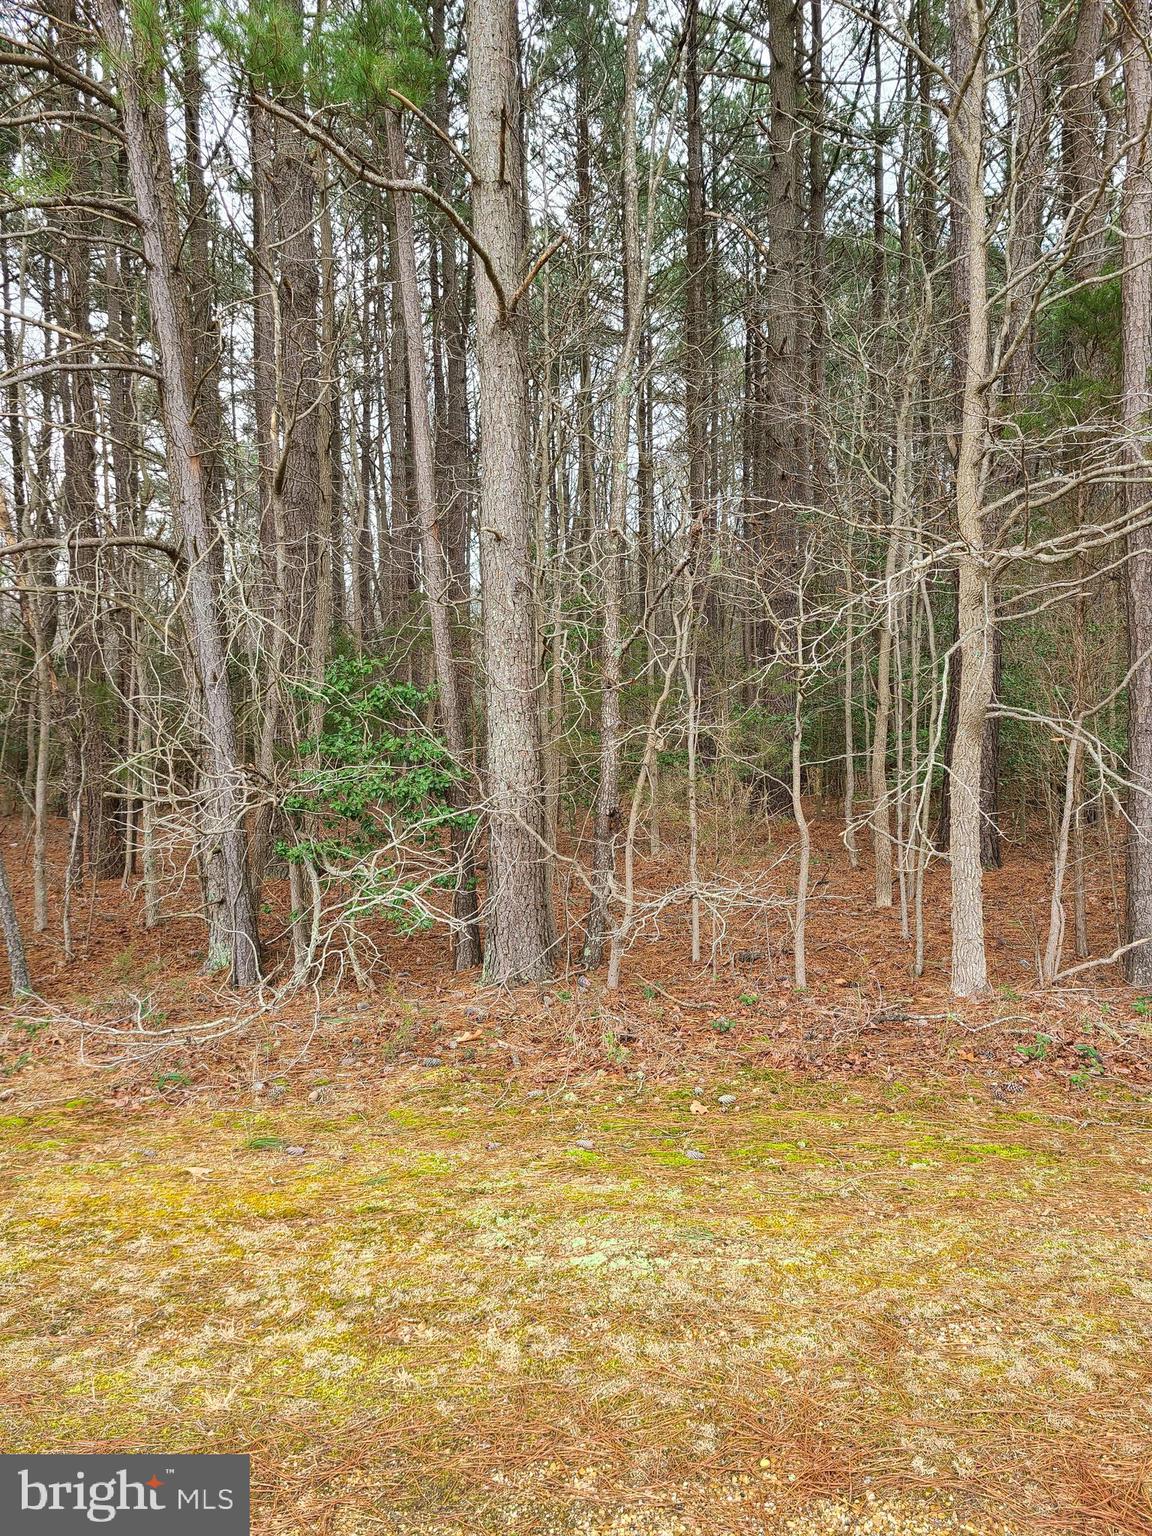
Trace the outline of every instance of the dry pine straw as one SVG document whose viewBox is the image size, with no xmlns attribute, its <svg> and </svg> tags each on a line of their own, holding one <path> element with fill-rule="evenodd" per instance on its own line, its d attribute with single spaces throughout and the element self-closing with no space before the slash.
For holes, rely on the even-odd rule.
<svg viewBox="0 0 1152 1536">
<path fill-rule="evenodd" d="M 584 1083 L 533 1094 L 446 1068 L 395 1073 L 388 1088 L 287 1087 L 275 1103 L 122 1103 L 83 1097 L 47 1108 L 22 1087 L 2 1107 L 4 1220 L 1 1436 L 6 1448 L 251 1449 L 255 1462 L 257 1532 L 713 1532 L 1149 1531 L 1152 1125 L 1147 1102 L 1117 1088 L 1089 1097 L 1094 1124 L 972 1092 L 912 1090 L 897 1083 L 818 1087 L 754 1072 L 702 1089 Z"/>
<path fill-rule="evenodd" d="M 151 933 L 116 881 L 100 885 L 73 965 L 63 966 L 53 934 L 32 937 L 33 966 L 48 1002 L 21 1012 L 0 1051 L 4 1215 L 1 1436 L 6 1447 L 251 1449 L 258 1533 L 705 1532 L 1150 1532 L 1148 1027 L 1131 994 L 1102 972 L 1083 990 L 1029 991 L 1046 899 L 1046 862 L 1019 849 L 988 884 L 996 999 L 958 1015 L 945 990 L 946 911 L 932 900 L 929 976 L 913 985 L 891 915 L 871 912 L 867 870 L 849 871 L 834 828 L 818 826 L 819 880 L 807 997 L 788 988 L 786 934 L 736 931 L 717 969 L 685 967 L 683 934 L 673 923 L 631 954 L 626 988 L 611 998 L 569 975 L 541 993 L 499 994 L 446 975 L 443 937 L 382 938 L 385 962 L 377 995 L 285 999 L 247 1027 L 216 1035 L 239 1005 L 196 974 L 200 929 L 179 890 Z M 176 1032 L 160 1055 L 117 1031 L 139 1011 Z M 1090 911 L 1096 952 L 1110 948 L 1109 887 L 1101 874 Z M 1041 1031 L 1052 1040 L 1039 1061 L 1020 1054 Z M 78 1067 L 79 1020 L 87 1056 L 119 1067 Z M 751 845 L 730 851 L 736 866 L 765 856 Z M 905 1086 L 908 1074 L 948 1079 L 936 1088 Z M 1080 1044 L 1100 1052 L 1087 1086 Z"/>
</svg>

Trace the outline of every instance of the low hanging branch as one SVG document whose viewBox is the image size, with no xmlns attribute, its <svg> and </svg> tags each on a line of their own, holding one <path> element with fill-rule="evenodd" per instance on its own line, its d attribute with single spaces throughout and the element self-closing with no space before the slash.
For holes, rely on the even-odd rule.
<svg viewBox="0 0 1152 1536">
<path fill-rule="evenodd" d="M 264 110 L 290 124 L 319 144 L 359 180 L 385 191 L 405 193 L 424 198 L 442 212 L 480 260 L 505 315 L 508 310 L 507 299 L 490 255 L 449 201 L 432 188 L 419 181 L 389 178 L 371 167 L 359 152 L 343 144 L 326 129 L 319 125 L 314 116 L 295 111 L 257 92 L 252 92 L 251 100 Z"/>
<path fill-rule="evenodd" d="M 31 539 L 0 545 L 0 561 L 24 554 L 42 550 L 67 550 L 81 548 L 101 549 L 119 547 L 130 547 L 154 550 L 165 555 L 178 567 L 184 563 L 183 554 L 177 547 L 161 539 L 138 535 L 108 535 L 110 536 L 42 538 Z"/>
<path fill-rule="evenodd" d="M 403 105 L 403 107 L 420 120 L 431 133 L 445 145 L 467 173 L 471 180 L 475 180 L 475 172 L 468 158 L 454 142 L 449 134 L 404 94 L 393 88 L 388 88 L 388 94 Z"/>
<path fill-rule="evenodd" d="M 357 179 L 384 191 L 421 197 L 441 211 L 480 260 L 498 301 L 502 324 L 509 324 L 518 305 L 543 267 L 568 239 L 566 235 L 559 236 L 535 260 L 523 281 L 510 298 L 499 278 L 491 256 L 470 226 L 457 212 L 449 200 L 423 182 L 388 177 L 375 170 L 358 151 L 342 143 L 312 115 L 295 111 L 285 105 L 254 91 L 251 100 L 264 110 L 292 125 L 326 150 Z M 437 135 L 447 142 L 470 174 L 474 174 L 468 161 L 441 131 Z M 390 92 L 425 121 L 424 115 L 397 92 Z"/>
<path fill-rule="evenodd" d="M 548 245 L 534 261 L 527 274 L 508 302 L 505 309 L 505 322 L 513 316 L 520 301 L 525 295 L 540 272 L 551 258 L 567 241 L 568 237 L 566 233 L 562 233 Z"/>
</svg>

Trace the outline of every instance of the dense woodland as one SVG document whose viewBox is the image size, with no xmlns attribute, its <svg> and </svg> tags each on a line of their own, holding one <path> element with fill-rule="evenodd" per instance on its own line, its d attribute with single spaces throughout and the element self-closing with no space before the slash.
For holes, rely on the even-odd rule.
<svg viewBox="0 0 1152 1536">
<path fill-rule="evenodd" d="M 1152 991 L 1152 16 L 1148 0 L 883 0 L 684 0 L 328 0 L 61 0 L 7 8 L 0 48 L 0 387 L 0 771 L 34 895 L 30 923 L 72 952 L 74 913 L 95 880 L 121 880 L 151 927 L 173 888 L 199 893 L 205 967 L 240 988 L 328 977 L 371 983 L 381 929 L 440 932 L 445 964 L 504 983 L 547 979 L 570 956 L 618 986 L 637 936 L 679 912 L 697 961 L 734 909 L 765 901 L 804 987 L 814 818 L 834 816 L 851 861 L 868 870 L 910 973 L 925 968 L 925 879 L 939 865 L 951 883 L 952 992 L 988 990 L 984 871 L 1039 847 L 1051 873 L 1043 981 L 1107 960 Z M 705 817 L 770 833 L 775 895 L 706 868 L 700 830 Z M 1113 954 L 1090 945 L 1083 871 L 1109 858 L 1128 913 Z M 0 889 L 15 989 L 30 989 L 17 918 L 4 880 Z M 654 884 L 647 863 L 664 840 L 677 851 L 679 879 Z"/>
</svg>

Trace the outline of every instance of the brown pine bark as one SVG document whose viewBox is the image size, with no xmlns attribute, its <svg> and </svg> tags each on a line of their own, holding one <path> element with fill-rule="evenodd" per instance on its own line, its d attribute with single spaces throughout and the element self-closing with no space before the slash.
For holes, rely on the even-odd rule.
<svg viewBox="0 0 1152 1536">
<path fill-rule="evenodd" d="M 429 615 L 440 716 L 449 750 L 461 774 L 469 775 L 469 744 L 461 696 L 458 659 L 454 653 L 451 602 L 451 575 L 442 541 L 437 505 L 433 437 L 428 405 L 428 375 L 421 320 L 411 197 L 406 191 L 392 193 L 396 235 L 396 278 L 404 328 L 416 512 L 420 531 L 425 597 Z M 457 873 L 454 897 L 453 953 L 457 971 L 480 964 L 481 950 L 475 870 L 469 833 L 461 826 L 453 828 L 453 850 Z M 388 110 L 384 116 L 389 174 L 400 181 L 407 177 L 406 156 L 398 112 Z M 467 810 L 471 801 L 466 779 L 461 781 L 453 802 L 458 813 Z"/>
<path fill-rule="evenodd" d="M 1147 0 L 1132 0 L 1124 37 L 1124 71 L 1128 152 L 1123 191 L 1122 228 L 1123 271 L 1122 280 L 1123 344 L 1122 405 L 1128 473 L 1124 491 L 1126 508 L 1133 519 L 1146 512 L 1148 500 L 1148 456 L 1144 446 L 1152 405 L 1152 72 L 1148 51 L 1152 30 L 1152 7 Z M 1152 988 L 1152 528 L 1130 530 L 1128 537 L 1127 584 L 1129 647 L 1132 669 L 1128 701 L 1128 751 L 1127 942 L 1132 945 L 1125 958 L 1126 977 L 1135 987 Z"/>
<path fill-rule="evenodd" d="M 255 903 L 248 878 L 244 822 L 244 779 L 240 762 L 233 702 L 229 689 L 211 552 L 214 534 L 208 505 L 205 467 L 195 428 L 191 371 L 194 357 L 188 301 L 177 271 L 178 247 L 173 179 L 158 82 L 143 62 L 134 32 L 128 31 L 115 0 L 99 0 L 98 13 L 120 97 L 130 183 L 139 216 L 153 333 L 161 376 L 170 496 L 187 566 L 186 624 L 205 716 L 206 803 L 204 843 L 210 902 L 219 912 L 210 916 L 209 966 L 228 964 L 235 986 L 250 986 L 259 979 L 259 941 Z"/>
<path fill-rule="evenodd" d="M 769 765 L 758 775 L 757 795 L 765 812 L 778 813 L 791 804 L 790 767 L 794 685 L 787 673 L 787 657 L 780 643 L 782 631 L 794 618 L 797 527 L 796 508 L 804 475 L 798 451 L 801 423 L 798 407 L 798 376 L 802 302 L 803 229 L 799 167 L 802 136 L 799 118 L 798 11 L 795 0 L 768 0 L 769 68 L 769 166 L 765 216 L 766 250 L 760 349 L 761 408 L 758 564 L 762 613 L 755 640 L 755 661 L 766 671 L 761 693 L 772 737 L 765 745 Z"/>
<path fill-rule="evenodd" d="M 955 480 L 956 523 L 963 546 L 957 562 L 957 641 L 959 666 L 955 735 L 951 765 L 950 851 L 952 904 L 952 992 L 958 996 L 975 996 L 987 991 L 981 850 L 983 737 L 993 688 L 993 630 L 994 596 L 986 564 L 984 498 L 987 441 L 986 374 L 988 359 L 988 302 L 984 168 L 985 16 L 982 0 L 955 0 L 953 19 L 955 94 L 949 110 L 949 136 L 954 168 L 952 203 L 957 253 L 964 279 L 960 315 L 958 376 L 961 387 L 960 424 Z"/>
<path fill-rule="evenodd" d="M 10 972 L 10 989 L 13 997 L 18 998 L 31 992 L 32 988 L 26 953 L 3 854 L 0 851 L 0 927 L 3 931 Z"/>
<path fill-rule="evenodd" d="M 476 273 L 476 334 L 480 423 L 479 544 L 483 592 L 489 846 L 488 907 L 491 913 L 484 965 L 490 980 L 505 983 L 550 977 L 556 929 L 548 895 L 550 851 L 545 844 L 545 778 L 540 723 L 543 683 L 532 551 L 533 509 L 530 491 L 529 435 L 523 312 L 508 314 L 507 305 L 525 274 L 517 0 L 470 0 L 468 13 L 470 157 L 475 173 L 473 227 L 503 291 L 498 292 L 486 269 Z"/>
<path fill-rule="evenodd" d="M 623 610 L 625 582 L 629 472 L 628 454 L 636 362 L 642 328 L 647 285 L 647 257 L 641 253 L 636 145 L 636 105 L 639 38 L 646 10 L 645 0 L 639 0 L 628 21 L 625 48 L 625 95 L 623 109 L 623 223 L 624 335 L 613 372 L 612 386 L 608 515 L 604 531 L 603 621 L 600 660 L 600 770 L 596 805 L 593 894 L 586 930 L 584 957 L 588 967 L 600 966 L 611 923 L 610 909 L 621 810 L 620 798 L 623 650 Z"/>
<path fill-rule="evenodd" d="M 314 684 L 320 681 L 327 643 L 331 514 L 330 479 L 326 470 L 328 447 L 327 399 L 320 345 L 320 288 L 316 238 L 317 194 L 312 148 L 307 138 L 288 122 L 275 120 L 267 189 L 278 266 L 276 291 L 278 352 L 277 369 L 278 453 L 274 473 L 282 523 L 278 579 L 286 590 L 291 676 Z M 303 28 L 302 12 L 298 3 L 293 12 L 293 25 Z"/>
</svg>

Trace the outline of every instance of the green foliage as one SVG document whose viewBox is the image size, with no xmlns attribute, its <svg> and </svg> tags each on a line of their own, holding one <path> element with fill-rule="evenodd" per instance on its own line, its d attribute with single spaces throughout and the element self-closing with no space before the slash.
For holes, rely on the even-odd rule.
<svg viewBox="0 0 1152 1536">
<path fill-rule="evenodd" d="M 1098 1048 L 1088 1043 L 1079 1043 L 1074 1046 L 1074 1050 L 1081 1059 L 1086 1069 L 1093 1071 L 1103 1071 L 1103 1058 Z"/>
<path fill-rule="evenodd" d="M 423 726 L 418 712 L 433 700 L 433 692 L 383 679 L 378 662 L 346 656 L 328 665 L 322 690 L 325 712 L 320 735 L 301 744 L 301 755 L 315 760 L 316 765 L 299 770 L 295 787 L 283 803 L 288 812 L 320 819 L 316 836 L 281 851 L 287 859 L 311 858 L 322 864 L 334 859 L 355 859 L 390 841 L 395 819 L 418 828 L 424 837 L 463 818 L 448 804 L 460 775 L 442 741 Z M 379 817 L 383 807 L 390 813 L 386 824 Z"/>
<path fill-rule="evenodd" d="M 414 913 L 404 894 L 412 888 L 391 865 L 367 862 L 373 852 L 404 843 L 434 847 L 446 829 L 472 826 L 475 817 L 452 806 L 453 793 L 461 775 L 441 740 L 424 726 L 419 713 L 433 700 L 433 692 L 385 679 L 379 661 L 342 655 L 328 666 L 322 688 L 324 715 L 319 735 L 301 743 L 300 752 L 307 765 L 300 767 L 282 806 L 296 829 L 296 838 L 280 840 L 278 851 L 288 862 L 309 863 L 331 878 L 354 871 L 358 910 L 383 912 L 407 931 L 427 924 Z M 447 873 L 441 883 L 453 883 Z"/>
<path fill-rule="evenodd" d="M 1042 1062 L 1047 1058 L 1048 1052 L 1053 1043 L 1053 1037 L 1044 1033 L 1037 1033 L 1032 1044 L 1016 1047 L 1017 1052 L 1027 1061 Z"/>
<path fill-rule="evenodd" d="M 158 1074 L 156 1078 L 156 1086 L 159 1092 L 163 1092 L 182 1089 L 191 1085 L 191 1077 L 187 1072 L 180 1070 L 170 1070 Z"/>
<path fill-rule="evenodd" d="M 301 94 L 309 72 L 309 47 L 304 34 L 300 12 L 284 0 L 249 0 L 241 9 L 223 3 L 212 23 L 212 31 L 258 89 L 280 95 Z"/>
<path fill-rule="evenodd" d="M 39 171 L 25 170 L 21 173 L 10 173 L 0 178 L 0 195 L 16 204 L 61 196 L 68 191 L 73 179 L 71 168 L 58 162 L 44 165 Z"/>
<path fill-rule="evenodd" d="M 164 45 L 168 30 L 168 17 L 158 0 L 131 0 L 128 9 L 132 50 L 136 67 L 143 79 L 157 82 L 162 79 L 164 59 Z"/>
<path fill-rule="evenodd" d="M 1111 275 L 1096 283 L 1076 287 L 1047 309 L 1043 341 L 1052 347 L 1089 347 L 1119 364 L 1121 347 L 1121 288 L 1119 275 Z"/>
<path fill-rule="evenodd" d="M 22 1071 L 32 1060 L 31 1052 L 25 1051 L 19 1054 L 12 1062 L 0 1067 L 0 1079 L 7 1079 Z"/>
<path fill-rule="evenodd" d="M 1070 426 L 1113 408 L 1119 386 L 1122 338 L 1120 277 L 1111 275 L 1100 282 L 1074 288 L 1046 309 L 1039 339 L 1040 355 L 1051 363 L 1048 381 L 1018 423 L 1023 431 L 1047 430 L 1056 425 Z"/>
<path fill-rule="evenodd" d="M 790 772 L 792 735 L 794 727 L 791 709 L 772 711 L 758 703 L 732 712 L 733 751 L 741 764 L 741 777 L 756 779 L 766 773 L 777 778 L 786 778 Z"/>
<path fill-rule="evenodd" d="M 349 0 L 323 10 L 314 25 L 306 31 L 301 11 L 287 0 L 251 0 L 240 10 L 221 4 L 211 30 L 257 88 L 278 96 L 304 98 L 315 104 L 348 105 L 364 109 L 395 103 L 389 93 L 394 88 L 410 98 L 426 97 L 437 83 L 438 67 L 428 54 L 419 14 L 406 0 Z"/>
<path fill-rule="evenodd" d="M 317 94 L 326 100 L 366 108 L 397 104 L 389 92 L 396 90 L 418 102 L 429 95 L 437 83 L 439 68 L 426 51 L 424 30 L 416 10 L 404 0 L 369 0 L 362 4 L 351 3 L 334 11 L 320 51 Z"/>
</svg>

